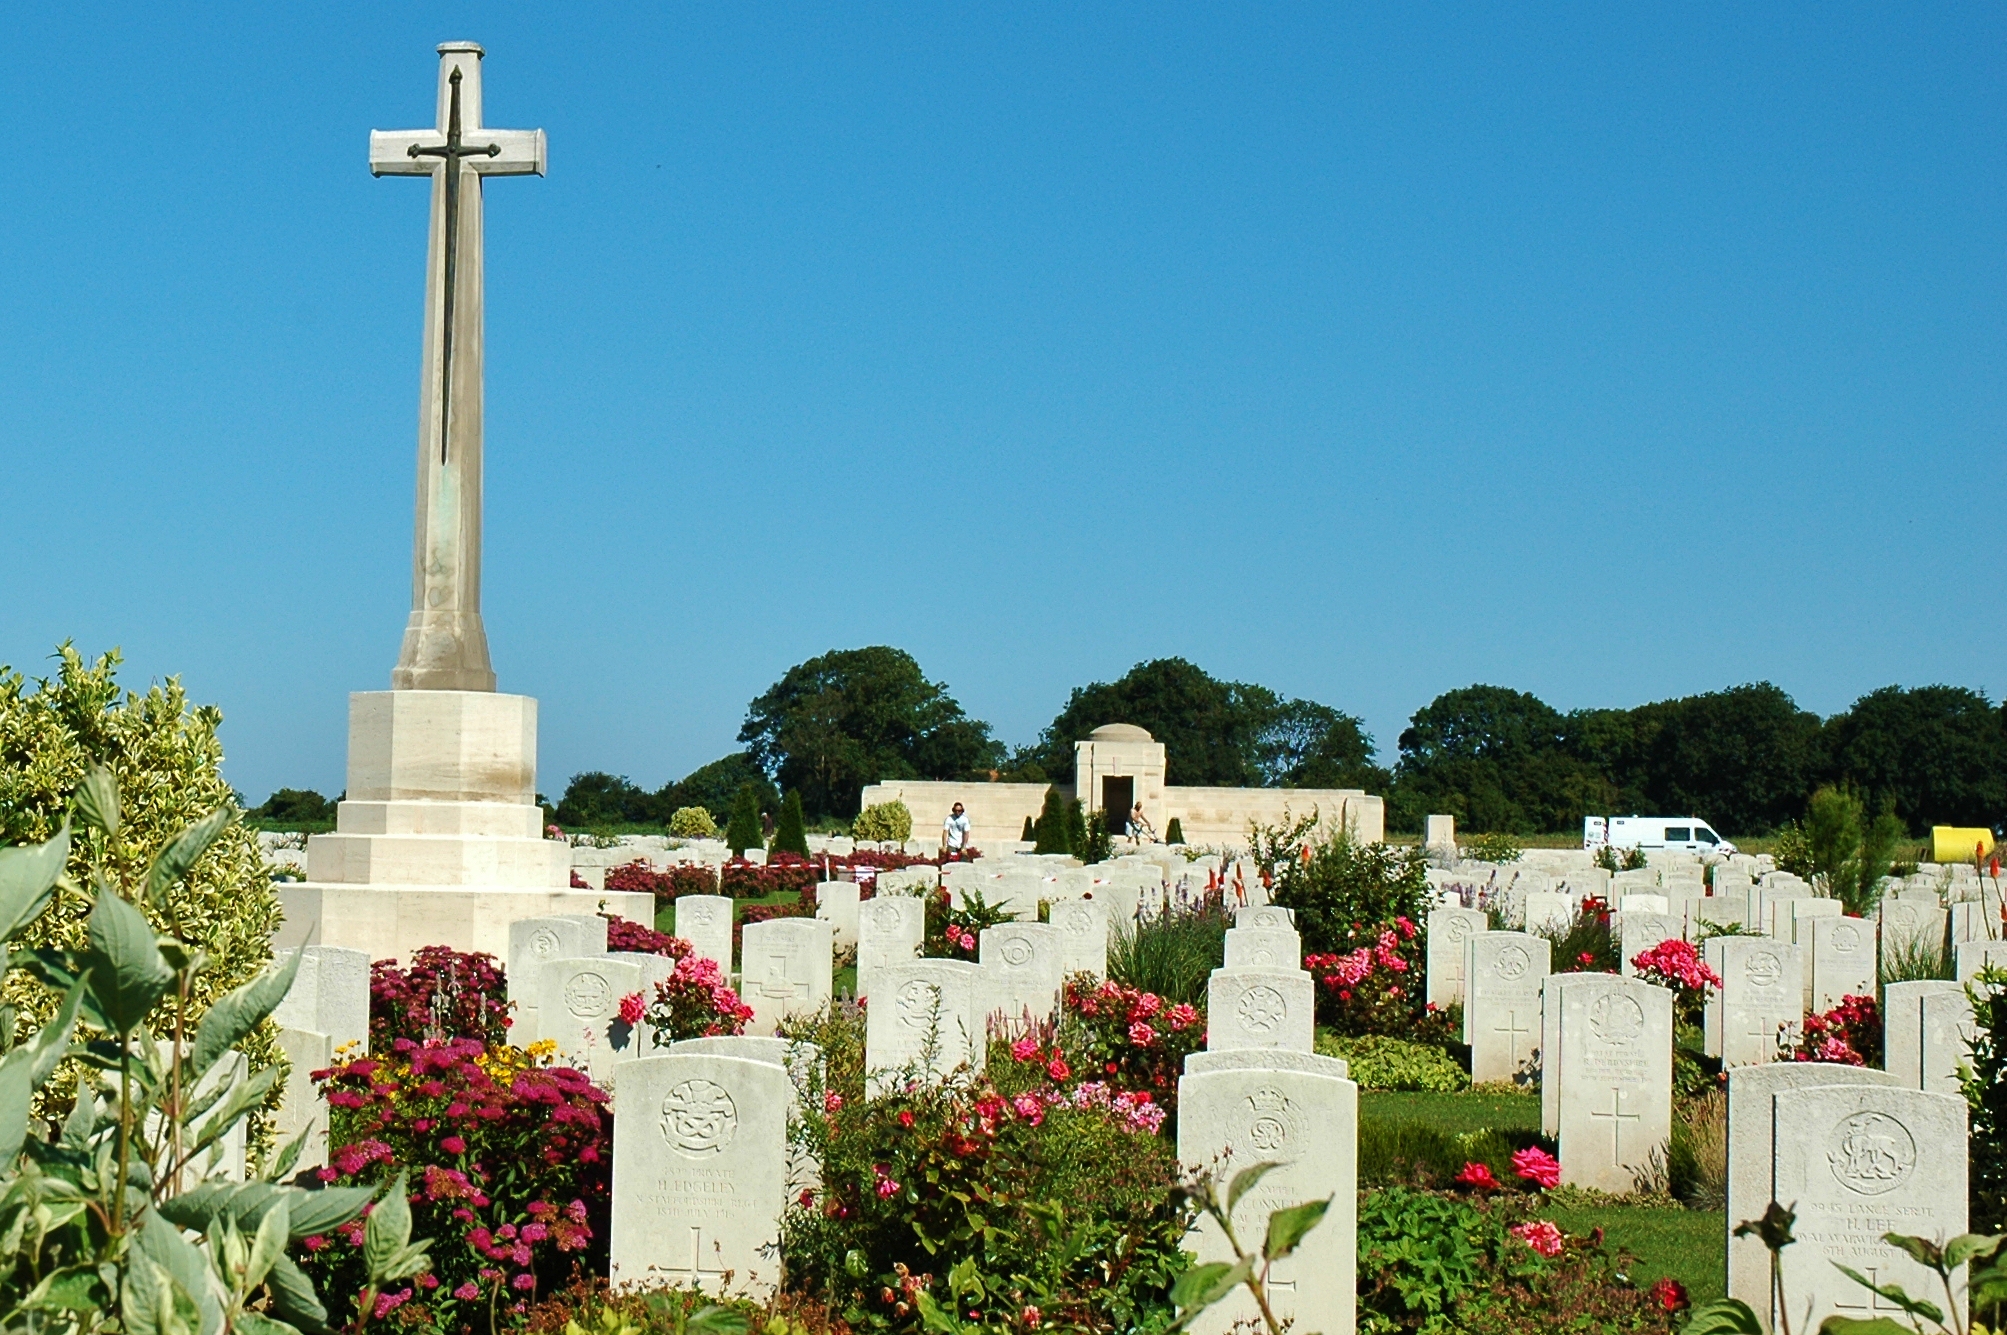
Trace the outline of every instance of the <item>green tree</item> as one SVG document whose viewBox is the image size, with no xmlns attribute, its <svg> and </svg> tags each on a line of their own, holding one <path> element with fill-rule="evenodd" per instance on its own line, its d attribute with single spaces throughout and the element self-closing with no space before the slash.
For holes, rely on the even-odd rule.
<svg viewBox="0 0 2007 1335">
<path fill-rule="evenodd" d="M 1701 817 L 1725 834 L 1752 834 L 1776 829 L 1802 810 L 1822 764 L 1821 724 L 1817 715 L 1799 708 L 1785 692 L 1768 682 L 1648 704 L 1631 711 L 1630 741 L 1608 772 L 1631 801 L 1616 809 Z"/>
<path fill-rule="evenodd" d="M 272 793 L 262 805 L 245 814 L 264 821 L 304 824 L 327 823 L 336 818 L 336 804 L 315 791 L 282 788 Z"/>
<path fill-rule="evenodd" d="M 1172 845 L 1181 845 L 1185 842 L 1180 818 L 1172 817 L 1167 826 L 1165 836 L 1166 843 Z"/>
<path fill-rule="evenodd" d="M 731 809 L 725 840 L 734 856 L 742 856 L 748 848 L 764 848 L 758 794 L 753 784 L 745 783 L 739 790 Z"/>
<path fill-rule="evenodd" d="M 1294 699 L 1275 703 L 1256 738 L 1256 763 L 1264 786 L 1302 788 L 1360 788 L 1372 793 L 1385 793 L 1391 784 L 1392 774 L 1374 762 L 1374 743 L 1358 718 L 1313 701 Z"/>
<path fill-rule="evenodd" d="M 1065 854 L 1073 852 L 1067 829 L 1067 811 L 1065 802 L 1056 786 L 1047 789 L 1040 814 L 1034 826 L 1035 852 L 1040 854 L 1053 853 Z"/>
<path fill-rule="evenodd" d="M 722 827 L 729 821 L 732 807 L 742 786 L 751 784 L 756 791 L 758 814 L 778 813 L 782 795 L 765 773 L 746 751 L 732 753 L 697 769 L 678 782 L 667 786 L 656 795 L 657 808 L 672 812 L 684 806 L 700 806 L 711 812 L 714 820 Z"/>
<path fill-rule="evenodd" d="M 779 682 L 751 703 L 739 737 L 757 764 L 778 782 L 801 793 L 805 810 L 816 817 L 854 817 L 865 785 L 893 778 L 950 779 L 987 775 L 1001 760 L 1001 748 L 992 738 L 987 724 L 967 716 L 942 683 L 928 682 L 910 654 L 884 645 L 833 651 L 790 669 Z"/>
<path fill-rule="evenodd" d="M 808 854 L 803 807 L 799 793 L 791 790 L 785 796 L 771 849 L 771 853 L 792 853 L 805 858 Z"/>
<path fill-rule="evenodd" d="M 572 776 L 556 808 L 555 819 L 563 827 L 584 827 L 650 823 L 660 819 L 654 797 L 624 777 L 591 770 Z"/>
<path fill-rule="evenodd" d="M 1023 828 L 1020 838 L 1020 842 L 1033 842 L 1036 836 L 1033 818 L 1028 815 L 1025 819 Z"/>
<path fill-rule="evenodd" d="M 1889 872 L 1895 848 L 1905 834 L 1900 821 L 1887 807 L 1870 822 L 1862 798 L 1851 789 L 1827 785 L 1816 790 L 1807 806 L 1802 832 L 1807 862 L 1814 884 L 1841 901 L 1849 915 L 1863 915 L 1872 912 L 1879 897 L 1879 880 Z"/>
<path fill-rule="evenodd" d="M 2003 733 L 2002 713 L 1982 693 L 1958 687 L 1939 685 L 1908 689 L 1891 685 L 1859 698 L 1848 711 L 1826 722 L 1832 776 L 1870 795 L 1887 799 L 1910 833 L 1922 835 L 1931 825 L 1994 826 L 2007 817 L 2007 733 Z"/>
<path fill-rule="evenodd" d="M 1444 693 L 1415 714 L 1399 739 L 1400 755 L 1390 806 L 1398 828 L 1419 829 L 1423 815 L 1443 812 L 1455 816 L 1460 830 L 1521 833 L 1570 828 L 1607 793 L 1607 784 L 1592 766 L 1563 750 L 1563 717 L 1535 696 L 1501 687 L 1477 685 Z"/>
<path fill-rule="evenodd" d="M 1065 808 L 1065 827 L 1067 842 L 1067 851 L 1086 862 L 1089 849 L 1088 828 L 1082 803 L 1076 798 L 1067 800 Z"/>
</svg>

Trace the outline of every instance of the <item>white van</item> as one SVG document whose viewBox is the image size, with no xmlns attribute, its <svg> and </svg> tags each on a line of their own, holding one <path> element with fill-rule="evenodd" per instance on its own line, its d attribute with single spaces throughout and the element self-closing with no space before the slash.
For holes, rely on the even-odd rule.
<svg viewBox="0 0 2007 1335">
<path fill-rule="evenodd" d="M 1585 817 L 1583 847 L 1592 851 L 1606 846 L 1619 849 L 1665 850 L 1730 854 L 1738 851 L 1732 843 L 1715 832 L 1704 821 L 1692 816 L 1668 817 L 1591 817 Z"/>
</svg>

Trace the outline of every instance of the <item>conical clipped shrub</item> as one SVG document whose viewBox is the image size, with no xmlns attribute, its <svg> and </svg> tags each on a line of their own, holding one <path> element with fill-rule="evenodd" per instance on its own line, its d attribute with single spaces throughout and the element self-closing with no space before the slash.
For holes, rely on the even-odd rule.
<svg viewBox="0 0 2007 1335">
<path fill-rule="evenodd" d="M 1167 826 L 1165 838 L 1167 844 L 1176 845 L 1181 845 L 1185 842 L 1180 819 L 1174 816 L 1170 820 Z"/>
<path fill-rule="evenodd" d="M 1085 864 L 1094 864 L 1107 860 L 1112 852 L 1112 842 L 1108 833 L 1105 813 L 1097 809 L 1088 816 L 1083 842 L 1076 853 Z M 1078 809 L 1079 803 L 1074 803 L 1074 809 Z"/>
<path fill-rule="evenodd" d="M 1022 832 L 1020 838 L 1022 842 L 1035 842 L 1036 834 L 1033 817 L 1028 814 L 1025 818 Z"/>
<path fill-rule="evenodd" d="M 1083 805 L 1077 798 L 1067 801 L 1065 811 L 1067 851 L 1085 860 L 1089 849 L 1088 829 Z"/>
<path fill-rule="evenodd" d="M 808 854 L 805 825 L 799 791 L 790 790 L 786 795 L 771 850 L 773 854 L 790 853 L 806 858 Z"/>
<path fill-rule="evenodd" d="M 1070 854 L 1072 849 L 1068 836 L 1066 805 L 1057 788 L 1048 788 L 1034 831 L 1035 846 L 1033 852 L 1041 854 L 1053 853 Z"/>
<path fill-rule="evenodd" d="M 735 856 L 741 856 L 749 848 L 764 848 L 764 840 L 761 826 L 758 794 L 753 784 L 748 782 L 741 785 L 735 797 L 726 830 L 725 841 Z"/>
</svg>

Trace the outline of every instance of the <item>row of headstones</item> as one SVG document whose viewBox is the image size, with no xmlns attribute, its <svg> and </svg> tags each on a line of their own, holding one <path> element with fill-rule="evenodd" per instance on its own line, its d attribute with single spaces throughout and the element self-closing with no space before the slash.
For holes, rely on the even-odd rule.
<svg viewBox="0 0 2007 1335">
<path fill-rule="evenodd" d="M 1294 1254 L 1272 1266 L 1266 1290 L 1276 1317 L 1329 1330 L 1350 1330 L 1354 1321 L 1356 1277 L 1357 1090 L 1344 1061 L 1314 1053 L 1314 979 L 1300 967 L 1301 945 L 1292 910 L 1266 905 L 1240 908 L 1226 937 L 1225 962 L 1209 979 L 1206 1049 L 1187 1056 L 1178 1091 L 1178 1157 L 1187 1166 L 1213 1169 L 1222 1190 L 1238 1171 L 1264 1161 L 1276 1163 L 1232 1212 L 1238 1236 L 1259 1239 L 1271 1212 L 1328 1196 L 1331 1209 Z M 1216 1335 L 1260 1321 L 1259 1313 L 1243 1289 L 1202 1316 L 1193 1330 Z M 1201 1263 L 1235 1259 L 1224 1234 L 1208 1217 L 1202 1219 L 1187 1242 Z"/>
</svg>

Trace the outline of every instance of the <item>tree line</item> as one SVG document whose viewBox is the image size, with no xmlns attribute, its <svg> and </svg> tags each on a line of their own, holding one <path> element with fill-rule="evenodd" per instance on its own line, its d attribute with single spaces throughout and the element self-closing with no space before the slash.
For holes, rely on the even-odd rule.
<svg viewBox="0 0 2007 1335">
<path fill-rule="evenodd" d="M 723 823 L 741 786 L 754 785 L 763 813 L 778 812 L 783 791 L 799 793 L 809 820 L 848 819 L 867 784 L 899 778 L 1072 783 L 1073 744 L 1106 722 L 1136 723 L 1166 746 L 1169 781 L 1179 785 L 1366 789 L 1387 798 L 1389 829 L 1416 831 L 1427 813 L 1451 813 L 1462 830 L 1528 834 L 1579 830 L 1584 814 L 1693 814 L 1731 836 L 1767 833 L 1803 816 L 1811 793 L 1825 784 L 1846 787 L 1875 811 L 1886 808 L 1914 835 L 1933 824 L 1994 825 L 2007 816 L 2007 717 L 1981 692 L 1955 686 L 1884 687 L 1825 720 L 1770 683 L 1758 683 L 1636 706 L 1558 711 L 1529 693 L 1482 684 L 1445 692 L 1413 714 L 1388 768 L 1358 718 L 1316 701 L 1287 698 L 1263 686 L 1221 680 L 1179 657 L 1141 662 L 1118 680 L 1078 686 L 1036 740 L 1008 747 L 902 650 L 875 646 L 830 652 L 796 666 L 750 703 L 738 739 L 742 748 L 652 793 L 618 776 L 595 772 L 575 776 L 555 809 L 556 820 L 568 826 L 663 823 L 678 806 L 704 806 Z"/>
</svg>

